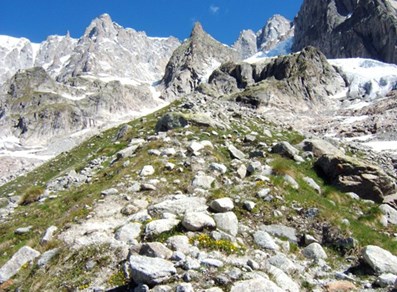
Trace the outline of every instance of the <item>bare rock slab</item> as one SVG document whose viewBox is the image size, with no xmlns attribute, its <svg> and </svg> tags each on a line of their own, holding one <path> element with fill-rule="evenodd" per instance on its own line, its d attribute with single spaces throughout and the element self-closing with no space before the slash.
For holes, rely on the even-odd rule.
<svg viewBox="0 0 397 292">
<path fill-rule="evenodd" d="M 19 271 L 22 266 L 40 256 L 40 252 L 37 251 L 27 246 L 24 246 L 16 252 L 8 262 L 0 268 L 0 283 L 2 283 L 8 280 L 12 277 Z"/>
<path fill-rule="evenodd" d="M 138 255 L 132 255 L 129 260 L 131 272 L 132 279 L 135 283 L 140 284 L 146 284 L 152 286 L 160 284 L 170 279 L 174 275 L 176 274 L 176 270 L 172 262 L 159 258 L 155 258 Z"/>
<path fill-rule="evenodd" d="M 390 253 L 390 252 L 377 246 L 369 245 L 362 250 L 362 258 L 366 263 L 370 265 L 373 270 L 378 274 L 382 274 L 387 273 L 397 274 L 397 257 Z"/>
</svg>

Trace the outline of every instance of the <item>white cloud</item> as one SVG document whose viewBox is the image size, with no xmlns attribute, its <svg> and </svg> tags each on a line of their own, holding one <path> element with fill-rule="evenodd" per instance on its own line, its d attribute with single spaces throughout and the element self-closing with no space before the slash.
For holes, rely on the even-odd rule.
<svg viewBox="0 0 397 292">
<path fill-rule="evenodd" d="M 220 8 L 220 7 L 213 4 L 209 6 L 211 7 L 209 8 L 211 13 L 213 14 L 217 14 L 219 12 Z"/>
</svg>

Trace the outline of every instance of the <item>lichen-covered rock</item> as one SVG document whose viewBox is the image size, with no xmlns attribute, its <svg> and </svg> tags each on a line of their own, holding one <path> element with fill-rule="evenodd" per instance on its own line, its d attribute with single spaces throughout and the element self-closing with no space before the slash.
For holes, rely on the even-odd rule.
<svg viewBox="0 0 397 292">
<path fill-rule="evenodd" d="M 380 168 L 360 160 L 343 155 L 324 154 L 315 162 L 315 166 L 318 171 L 318 174 L 324 178 L 329 183 L 337 187 L 345 192 L 353 192 L 360 196 L 361 198 L 371 200 L 380 203 L 383 201 L 384 197 L 393 193 L 396 189 L 395 181 Z"/>
</svg>

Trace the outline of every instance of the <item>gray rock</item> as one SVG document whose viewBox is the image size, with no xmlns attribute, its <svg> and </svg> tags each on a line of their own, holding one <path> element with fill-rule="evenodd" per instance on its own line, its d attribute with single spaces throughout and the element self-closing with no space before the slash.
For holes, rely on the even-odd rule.
<svg viewBox="0 0 397 292">
<path fill-rule="evenodd" d="M 309 139 L 311 140 L 307 140 L 303 141 L 303 150 L 306 151 L 311 152 L 316 157 L 320 157 L 323 155 L 343 155 L 343 152 L 330 143 L 324 140 L 320 139 Z"/>
<path fill-rule="evenodd" d="M 237 175 L 242 179 L 244 179 L 246 177 L 247 173 L 247 168 L 246 166 L 242 164 L 243 165 L 240 165 L 237 169 Z"/>
<path fill-rule="evenodd" d="M 168 246 L 173 250 L 178 251 L 184 253 L 188 253 L 191 251 L 191 247 L 192 247 L 187 236 L 183 235 L 175 235 L 177 236 L 173 236 L 167 239 L 167 246 Z"/>
<path fill-rule="evenodd" d="M 315 162 L 315 166 L 318 170 L 319 175 L 344 192 L 353 192 L 358 194 L 362 199 L 366 199 L 381 203 L 385 196 L 392 194 L 396 189 L 395 181 L 380 168 L 363 161 L 343 155 L 339 156 L 329 155 L 323 155 Z"/>
<path fill-rule="evenodd" d="M 386 217 L 388 222 L 391 224 L 397 225 L 397 210 L 389 205 L 385 204 L 383 204 L 379 206 L 379 208 L 381 211 Z"/>
<path fill-rule="evenodd" d="M 361 253 L 362 258 L 378 275 L 388 273 L 397 274 L 397 257 L 390 253 L 390 252 L 377 246 L 369 245 L 364 247 Z"/>
<path fill-rule="evenodd" d="M 182 221 L 182 224 L 187 230 L 192 231 L 199 231 L 204 229 L 205 228 L 213 228 L 215 227 L 215 223 L 214 219 L 210 216 L 202 212 L 187 212 L 184 217 Z"/>
<path fill-rule="evenodd" d="M 231 288 L 230 292 L 259 292 L 257 291 L 266 292 L 281 292 L 286 291 L 279 287 L 273 282 L 267 279 L 261 277 L 259 278 L 242 281 L 239 281 L 233 284 Z"/>
<path fill-rule="evenodd" d="M 57 255 L 59 252 L 59 248 L 56 248 L 49 250 L 43 253 L 38 260 L 37 265 L 38 263 L 39 268 L 45 267 L 53 257 Z"/>
<path fill-rule="evenodd" d="M 154 174 L 155 172 L 155 171 L 154 167 L 150 165 L 147 165 L 143 167 L 139 174 L 141 176 L 149 176 Z"/>
<path fill-rule="evenodd" d="M 285 141 L 283 142 L 278 143 L 272 147 L 272 153 L 276 153 L 291 159 L 294 159 L 294 155 L 295 156 L 299 154 L 299 150 L 298 150 L 289 143 Z"/>
<path fill-rule="evenodd" d="M 188 147 L 188 150 L 194 154 L 198 154 L 199 151 L 205 148 L 204 147 L 200 142 L 193 141 Z"/>
<path fill-rule="evenodd" d="M 136 151 L 139 148 L 139 144 L 135 145 L 133 145 L 121 150 L 120 151 L 116 153 L 116 157 L 118 160 L 131 157 Z"/>
<path fill-rule="evenodd" d="M 141 230 L 142 225 L 139 223 L 128 223 L 116 231 L 115 237 L 117 240 L 128 243 L 132 243 L 140 236 Z"/>
<path fill-rule="evenodd" d="M 277 224 L 274 224 L 270 225 L 262 225 L 260 226 L 260 230 L 265 231 L 275 236 L 287 238 L 290 242 L 297 243 L 298 239 L 296 235 L 296 229 L 282 225 Z"/>
<path fill-rule="evenodd" d="M 236 215 L 232 212 L 228 212 L 224 213 L 220 213 L 214 214 L 214 219 L 216 223 L 217 228 L 233 236 L 236 236 L 238 232 L 238 220 Z"/>
<path fill-rule="evenodd" d="M 352 58 L 356 57 L 374 59 L 389 63 L 397 64 L 397 51 L 395 45 L 397 36 L 395 32 L 397 28 L 396 9 L 395 1 L 382 1 L 378 0 L 372 1 L 341 1 L 334 0 L 325 2 L 321 2 L 313 0 L 306 0 L 303 3 L 294 21 L 295 27 L 295 36 L 292 51 L 299 51 L 303 48 L 309 45 L 317 47 L 329 58 Z M 384 19 L 381 26 L 379 23 L 379 19 Z M 371 7 L 374 9 L 367 9 Z"/>
<path fill-rule="evenodd" d="M 222 261 L 215 259 L 208 258 L 206 259 L 201 260 L 201 264 L 204 265 L 208 266 L 215 267 L 219 268 L 224 266 L 224 263 Z"/>
<path fill-rule="evenodd" d="M 270 265 L 267 269 L 267 272 L 273 281 L 280 287 L 285 291 L 294 292 L 298 292 L 301 290 L 299 285 L 294 281 L 285 273 L 280 269 L 276 267 Z"/>
<path fill-rule="evenodd" d="M 131 271 L 131 277 L 134 282 L 138 284 L 146 284 L 150 286 L 157 285 L 169 280 L 172 276 L 176 274 L 176 270 L 172 262 L 162 259 L 143 256 L 137 255 L 132 255 L 129 259 L 129 263 Z"/>
<path fill-rule="evenodd" d="M 228 150 L 231 155 L 231 157 L 237 159 L 242 160 L 246 158 L 246 156 L 243 152 L 238 149 L 233 145 L 229 144 L 231 145 L 228 145 Z"/>
<path fill-rule="evenodd" d="M 116 195 L 120 192 L 117 189 L 113 188 L 108 188 L 110 189 L 103 190 L 101 193 L 101 195 L 105 196 Z"/>
<path fill-rule="evenodd" d="M 212 188 L 212 183 L 216 180 L 213 177 L 204 175 L 198 175 L 194 177 L 192 184 L 193 187 L 197 188 L 210 189 Z"/>
<path fill-rule="evenodd" d="M 396 282 L 397 278 L 397 276 L 393 274 L 389 273 L 385 274 L 383 274 L 378 277 L 375 282 L 378 286 L 382 288 L 389 287 L 393 287 L 395 282 Z"/>
<path fill-rule="evenodd" d="M 284 175 L 284 179 L 286 183 L 287 182 L 292 188 L 297 190 L 298 188 L 299 190 L 299 185 L 295 179 L 289 175 L 285 174 L 287 175 Z"/>
<path fill-rule="evenodd" d="M 267 232 L 263 231 L 256 231 L 253 236 L 254 236 L 254 242 L 259 246 L 264 249 L 275 250 L 279 250 L 280 248 L 275 242 L 274 240 Z"/>
<path fill-rule="evenodd" d="M 194 291 L 193 287 L 191 283 L 180 283 L 182 284 L 178 284 L 178 286 L 176 288 L 176 292 L 194 292 Z"/>
<path fill-rule="evenodd" d="M 12 277 L 19 271 L 21 267 L 27 263 L 32 261 L 39 256 L 40 256 L 40 252 L 37 251 L 27 246 L 25 246 L 21 248 L 0 268 L 0 283 L 2 283 L 8 280 Z"/>
<path fill-rule="evenodd" d="M 315 242 L 310 244 L 302 250 L 302 253 L 306 258 L 311 259 L 317 261 L 321 259 L 326 259 L 327 257 L 327 255 L 322 247 L 319 243 L 318 243 Z"/>
<path fill-rule="evenodd" d="M 255 207 L 256 206 L 255 202 L 251 201 L 244 201 L 244 208 L 249 211 L 252 211 Z"/>
<path fill-rule="evenodd" d="M 293 262 L 285 255 L 281 253 L 271 257 L 268 259 L 268 263 L 275 267 L 276 267 L 288 274 L 292 274 L 293 272 L 297 270 L 297 268 Z"/>
<path fill-rule="evenodd" d="M 44 235 L 41 240 L 41 244 L 45 244 L 49 242 L 53 239 L 53 234 L 59 229 L 55 226 L 50 226 L 46 231 Z"/>
<path fill-rule="evenodd" d="M 32 228 L 32 226 L 26 226 L 28 227 L 23 227 L 17 228 L 14 232 L 15 234 L 20 235 L 25 234 L 30 232 Z"/>
<path fill-rule="evenodd" d="M 184 127 L 188 125 L 188 121 L 184 115 L 180 113 L 168 113 L 164 115 L 164 116 L 160 118 L 155 127 L 155 131 L 158 132 L 166 132 L 173 129 L 180 128 Z"/>
<path fill-rule="evenodd" d="M 319 194 L 321 194 L 321 187 L 314 181 L 315 180 L 309 177 L 304 177 L 303 180 L 313 189 Z"/>
<path fill-rule="evenodd" d="M 227 171 L 227 167 L 225 165 L 217 163 L 211 163 L 210 165 L 210 169 L 211 169 L 218 172 L 222 174 L 225 174 Z"/>
<path fill-rule="evenodd" d="M 148 243 L 143 243 L 139 252 L 140 255 L 142 255 L 150 257 L 155 257 L 165 259 L 170 259 L 173 254 L 174 253 L 163 244 L 159 242 L 150 242 Z"/>
<path fill-rule="evenodd" d="M 158 219 L 160 220 L 155 220 L 148 223 L 145 228 L 145 235 L 150 237 L 151 236 L 159 235 L 160 234 L 171 230 L 175 227 L 180 223 L 180 221 L 175 219 Z"/>
<path fill-rule="evenodd" d="M 226 197 L 224 198 L 222 198 L 214 200 L 210 203 L 210 208 L 215 211 L 218 212 L 222 212 L 220 213 L 227 212 L 233 210 L 234 206 L 234 204 L 232 200 L 230 198 Z"/>
<path fill-rule="evenodd" d="M 160 215 L 164 213 L 170 213 L 181 216 L 190 211 L 199 212 L 207 210 L 206 199 L 202 197 L 189 197 L 182 195 L 171 199 L 165 200 L 160 203 L 150 206 L 148 210 L 150 214 L 155 215 Z"/>
</svg>

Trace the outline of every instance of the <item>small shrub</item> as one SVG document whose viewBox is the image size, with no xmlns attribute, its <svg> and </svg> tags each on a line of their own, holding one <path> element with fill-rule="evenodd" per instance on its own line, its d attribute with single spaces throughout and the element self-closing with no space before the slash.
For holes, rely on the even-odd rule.
<svg viewBox="0 0 397 292">
<path fill-rule="evenodd" d="M 207 234 L 200 234 L 191 238 L 190 241 L 192 244 L 196 244 L 200 248 L 206 248 L 208 249 L 221 251 L 226 253 L 227 254 L 243 254 L 245 250 L 244 246 L 237 245 L 232 242 L 228 240 L 220 239 L 221 240 L 216 240 L 212 238 Z"/>
<path fill-rule="evenodd" d="M 111 275 L 107 282 L 110 286 L 111 287 L 119 287 L 128 284 L 128 280 L 123 270 L 120 267 L 120 269 Z"/>
<path fill-rule="evenodd" d="M 44 188 L 40 186 L 33 186 L 29 188 L 28 188 L 22 196 L 21 203 L 23 205 L 28 205 L 39 200 L 41 195 L 44 193 Z"/>
</svg>

